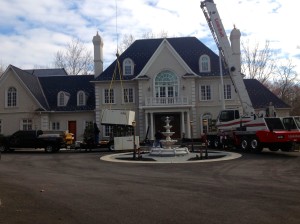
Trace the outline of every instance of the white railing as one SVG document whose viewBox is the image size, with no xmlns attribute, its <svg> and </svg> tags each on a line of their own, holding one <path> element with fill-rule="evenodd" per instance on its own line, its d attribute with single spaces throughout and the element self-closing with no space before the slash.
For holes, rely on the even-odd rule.
<svg viewBox="0 0 300 224">
<path fill-rule="evenodd" d="M 145 101 L 145 106 L 156 106 L 173 105 L 187 105 L 188 103 L 188 98 L 186 97 L 147 97 Z"/>
</svg>

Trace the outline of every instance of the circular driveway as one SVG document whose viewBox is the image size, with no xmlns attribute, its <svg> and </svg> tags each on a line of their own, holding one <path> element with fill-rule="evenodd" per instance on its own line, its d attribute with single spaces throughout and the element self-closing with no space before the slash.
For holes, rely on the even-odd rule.
<svg viewBox="0 0 300 224">
<path fill-rule="evenodd" d="M 163 164 L 129 163 L 112 163 L 98 159 L 111 153 L 100 151 L 96 151 L 89 153 L 66 151 L 54 154 L 47 154 L 43 152 L 19 152 L 2 154 L 0 162 L 0 223 L 73 223 L 140 223 L 198 223 L 252 223 L 268 223 L 272 224 L 283 223 L 300 223 L 300 152 L 286 153 L 265 151 L 260 154 L 243 154 L 239 159 L 206 163 L 185 163 Z"/>
</svg>

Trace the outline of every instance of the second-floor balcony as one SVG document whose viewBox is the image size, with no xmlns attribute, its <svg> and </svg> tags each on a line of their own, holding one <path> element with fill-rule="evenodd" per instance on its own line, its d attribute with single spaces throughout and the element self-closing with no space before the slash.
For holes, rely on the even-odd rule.
<svg viewBox="0 0 300 224">
<path fill-rule="evenodd" d="M 147 97 L 145 101 L 145 106 L 164 106 L 168 105 L 168 106 L 172 105 L 176 106 L 179 105 L 188 105 L 188 98 L 186 97 Z"/>
</svg>

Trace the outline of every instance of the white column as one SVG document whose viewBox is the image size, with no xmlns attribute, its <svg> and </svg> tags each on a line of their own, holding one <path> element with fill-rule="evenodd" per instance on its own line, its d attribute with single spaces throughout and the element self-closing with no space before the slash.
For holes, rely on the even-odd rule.
<svg viewBox="0 0 300 224">
<path fill-rule="evenodd" d="M 203 131 L 203 114 L 201 114 L 200 119 L 200 134 L 201 136 L 204 132 Z"/>
<path fill-rule="evenodd" d="M 145 110 L 145 136 L 147 134 L 148 126 L 149 126 L 148 123 L 148 114 Z M 149 139 L 149 136 L 146 137 Z M 149 133 L 148 132 L 148 134 L 149 134 Z"/>
<path fill-rule="evenodd" d="M 187 134 L 185 130 L 184 116 L 185 112 L 184 110 L 182 113 L 181 111 L 181 137 L 183 137 L 182 134 L 183 132 L 186 138 L 186 134 Z"/>
<path fill-rule="evenodd" d="M 150 119 L 151 131 L 151 140 L 154 140 L 154 125 L 153 118 L 153 114 L 151 111 L 150 115 Z"/>
</svg>

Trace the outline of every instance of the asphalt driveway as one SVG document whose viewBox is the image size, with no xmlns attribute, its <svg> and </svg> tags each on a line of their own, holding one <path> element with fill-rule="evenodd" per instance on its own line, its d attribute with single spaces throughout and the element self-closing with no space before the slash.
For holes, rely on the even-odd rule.
<svg viewBox="0 0 300 224">
<path fill-rule="evenodd" d="M 300 153 L 276 153 L 267 151 L 260 154 L 244 154 L 240 159 L 207 163 L 179 164 L 145 164 L 113 163 L 100 160 L 100 156 L 108 154 L 107 152 L 100 152 L 82 153 L 69 151 L 52 154 L 41 152 L 23 152 L 3 153 L 0 162 L 0 223 L 14 224 L 19 223 L 41 223 L 45 224 L 66 223 L 74 224 L 79 223 L 85 224 L 102 223 L 192 223 L 220 223 L 224 224 L 243 223 L 268 223 L 272 224 L 283 223 L 300 223 Z"/>
</svg>

